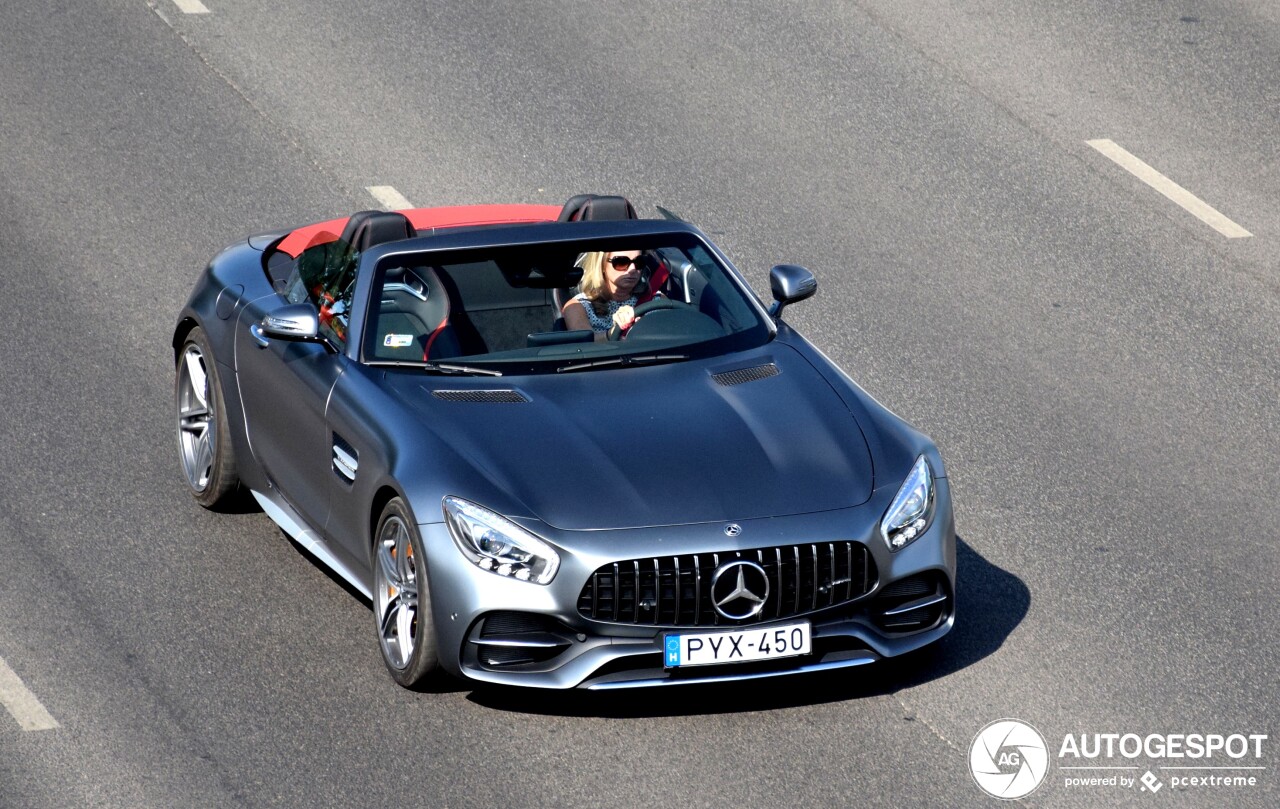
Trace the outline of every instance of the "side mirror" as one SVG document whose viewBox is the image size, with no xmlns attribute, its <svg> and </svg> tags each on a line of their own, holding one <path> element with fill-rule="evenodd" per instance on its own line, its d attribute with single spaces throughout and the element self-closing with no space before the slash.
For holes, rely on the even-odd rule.
<svg viewBox="0 0 1280 809">
<path fill-rule="evenodd" d="M 264 347 L 268 345 L 271 338 L 293 341 L 318 341 L 319 314 L 314 305 L 306 302 L 282 307 L 270 313 L 259 323 L 250 325 L 249 330 L 251 335 L 258 344 Z"/>
<path fill-rule="evenodd" d="M 810 270 L 798 265 L 781 264 L 773 267 L 770 272 L 770 286 L 775 303 L 770 307 L 769 314 L 776 319 L 780 317 L 782 311 L 785 306 L 811 297 L 817 291 L 817 282 Z"/>
</svg>

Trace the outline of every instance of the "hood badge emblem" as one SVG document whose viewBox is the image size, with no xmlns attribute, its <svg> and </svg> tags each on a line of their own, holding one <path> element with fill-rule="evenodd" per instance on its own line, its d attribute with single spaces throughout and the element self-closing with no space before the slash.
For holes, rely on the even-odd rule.
<svg viewBox="0 0 1280 809">
<path fill-rule="evenodd" d="M 740 535 L 742 531 L 742 529 L 740 525 L 736 523 L 730 523 L 725 525 L 723 529 L 725 535 L 729 537 L 736 537 Z"/>
</svg>

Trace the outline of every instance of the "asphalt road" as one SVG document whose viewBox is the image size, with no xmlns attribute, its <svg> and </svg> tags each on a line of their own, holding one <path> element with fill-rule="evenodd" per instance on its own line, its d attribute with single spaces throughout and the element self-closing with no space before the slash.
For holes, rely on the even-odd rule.
<svg viewBox="0 0 1280 809">
<path fill-rule="evenodd" d="M 968 769 L 969 742 L 988 721 L 1015 716 L 1043 733 L 1053 763 L 1028 806 L 1273 806 L 1280 803 L 1277 614 L 1280 466 L 1280 194 L 1280 12 L 1269 2 L 1059 0 L 668 4 L 538 2 L 463 4 L 205 1 L 209 14 L 187 14 L 172 0 L 5 4 L 0 17 L 0 697 L 6 668 L 59 726 L 31 731 L 0 710 L 0 806 L 991 806 Z M 624 193 L 648 213 L 661 204 L 703 226 L 762 290 L 773 262 L 813 268 L 821 291 L 786 316 L 880 400 L 936 438 L 949 468 L 961 540 L 958 625 L 935 654 L 833 677 L 602 697 L 469 689 L 415 695 L 396 688 L 381 666 L 369 609 L 305 557 L 262 514 L 208 515 L 185 495 L 173 444 L 171 327 L 197 273 L 218 249 L 248 234 L 372 207 L 371 186 L 391 185 L 416 205 L 562 201 L 579 192 Z M 1078 734 L 1267 734 L 1258 760 L 1121 758 L 1073 762 L 1153 770 L 1161 789 L 1065 786 L 1060 741 Z M 1085 142 L 1114 141 L 1253 234 L 1229 239 L 1150 188 Z M 1249 764 L 1255 787 L 1176 786 L 1168 766 Z"/>
</svg>

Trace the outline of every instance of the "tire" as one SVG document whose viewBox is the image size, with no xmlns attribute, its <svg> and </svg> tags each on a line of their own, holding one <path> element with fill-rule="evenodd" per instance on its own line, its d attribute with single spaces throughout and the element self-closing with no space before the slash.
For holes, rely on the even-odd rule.
<svg viewBox="0 0 1280 809">
<path fill-rule="evenodd" d="M 388 502 L 379 519 L 373 547 L 374 589 L 373 598 L 375 627 L 383 659 L 395 682 L 406 688 L 422 688 L 439 679 L 440 664 L 422 541 L 414 521 L 401 498 L 394 498 Z"/>
<path fill-rule="evenodd" d="M 240 484 L 217 367 L 206 334 L 197 326 L 189 332 L 177 357 L 175 373 L 175 394 L 176 428 L 180 464 L 190 491 L 196 501 L 206 508 L 216 510 L 230 504 Z"/>
</svg>

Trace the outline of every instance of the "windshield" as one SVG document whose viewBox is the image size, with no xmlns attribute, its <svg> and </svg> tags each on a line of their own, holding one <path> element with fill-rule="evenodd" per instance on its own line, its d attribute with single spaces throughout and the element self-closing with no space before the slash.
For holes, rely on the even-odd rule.
<svg viewBox="0 0 1280 809">
<path fill-rule="evenodd" d="M 676 361 L 743 350 L 767 342 L 773 330 L 754 297 L 695 235 L 682 233 L 577 243 L 558 243 L 389 257 L 376 270 L 363 343 L 363 360 L 370 364 L 410 365 L 445 373 L 545 373 L 594 370 Z M 626 306 L 635 316 L 627 331 L 611 330 L 616 312 Z"/>
</svg>

